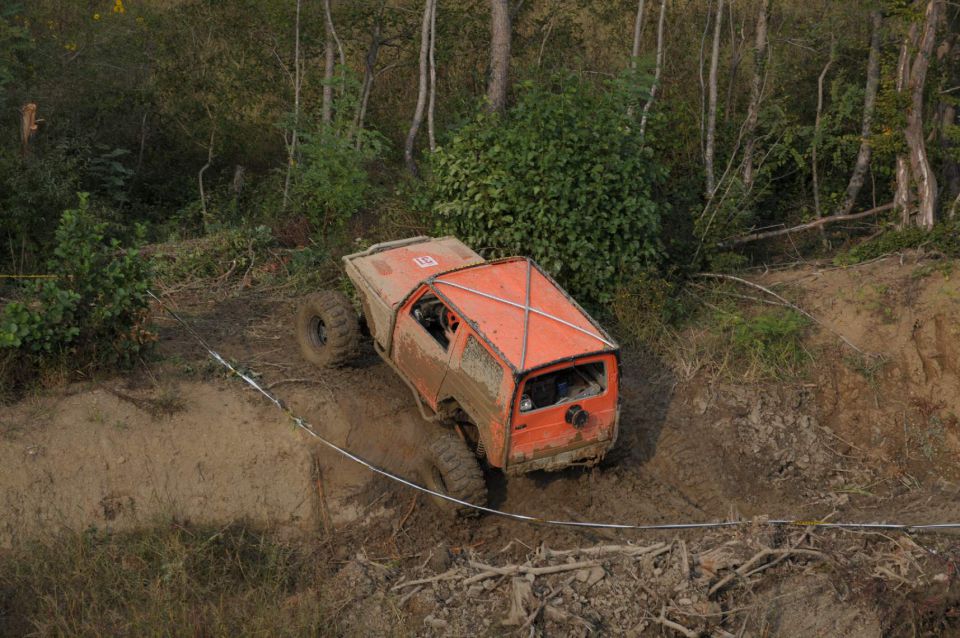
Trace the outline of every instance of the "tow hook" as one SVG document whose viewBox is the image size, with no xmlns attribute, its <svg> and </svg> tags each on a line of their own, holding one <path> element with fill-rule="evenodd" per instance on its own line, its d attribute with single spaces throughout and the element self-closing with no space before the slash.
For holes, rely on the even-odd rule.
<svg viewBox="0 0 960 638">
<path fill-rule="evenodd" d="M 572 405 L 567 411 L 565 415 L 565 421 L 577 429 L 581 429 L 587 424 L 590 414 L 579 405 Z"/>
</svg>

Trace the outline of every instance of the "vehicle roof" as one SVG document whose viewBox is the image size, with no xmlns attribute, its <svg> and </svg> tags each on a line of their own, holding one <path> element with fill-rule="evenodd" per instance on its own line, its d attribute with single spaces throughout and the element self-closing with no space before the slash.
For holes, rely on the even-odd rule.
<svg viewBox="0 0 960 638">
<path fill-rule="evenodd" d="M 355 267 L 378 295 L 390 306 L 395 308 L 416 288 L 431 276 L 454 269 L 486 262 L 481 256 L 454 237 L 432 238 L 423 236 L 378 244 L 365 251 L 344 257 L 346 261 Z"/>
<path fill-rule="evenodd" d="M 519 373 L 563 360 L 604 351 L 616 351 L 618 347 L 611 337 L 550 277 L 528 258 L 518 257 L 475 265 L 434 276 L 428 282 L 435 292 L 446 301 L 493 347 L 515 372 Z M 525 310 L 528 270 L 530 286 L 529 313 Z"/>
</svg>

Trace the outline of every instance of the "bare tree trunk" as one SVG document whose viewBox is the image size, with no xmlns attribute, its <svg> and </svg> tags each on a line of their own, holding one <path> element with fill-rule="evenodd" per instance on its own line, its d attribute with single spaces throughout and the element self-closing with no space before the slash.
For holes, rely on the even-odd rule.
<svg viewBox="0 0 960 638">
<path fill-rule="evenodd" d="M 817 106 L 815 120 L 811 153 L 812 186 L 813 190 L 815 216 L 818 220 L 823 216 L 821 207 L 818 168 L 818 150 L 821 132 L 823 100 L 824 96 L 824 80 L 835 59 L 837 45 L 835 36 L 831 36 L 831 45 L 828 60 L 818 78 Z M 822 225 L 820 229 L 824 244 L 826 244 L 825 233 Z"/>
<path fill-rule="evenodd" d="M 882 22 L 882 13 L 878 10 L 871 12 L 872 31 L 868 63 L 861 131 L 861 142 L 855 166 L 846 190 L 839 214 L 845 215 L 851 212 L 863 185 L 870 163 L 872 151 L 871 142 L 872 119 L 875 107 L 880 77 L 880 53 Z"/>
<path fill-rule="evenodd" d="M 935 42 L 935 38 L 941 10 L 943 6 L 943 0 L 929 0 L 925 15 L 923 32 L 918 44 L 917 53 L 910 67 L 908 87 L 911 92 L 911 105 L 907 113 L 907 124 L 904 132 L 908 148 L 910 180 L 916 185 L 917 201 L 917 213 L 915 224 L 926 228 L 932 228 L 935 222 L 938 193 L 937 180 L 930 163 L 925 146 L 922 113 L 924 103 L 923 96 L 926 76 Z"/>
<path fill-rule="evenodd" d="M 336 54 L 332 28 L 332 23 L 325 19 L 325 57 L 322 102 L 322 123 L 329 126 L 332 122 L 333 104 L 333 79 L 335 67 L 335 56 Z M 324 0 L 325 7 L 329 6 L 329 0 Z"/>
<path fill-rule="evenodd" d="M 898 154 L 896 158 L 896 188 L 894 200 L 896 209 L 901 212 L 901 226 L 906 226 L 910 224 L 916 199 L 911 178 L 908 158 L 903 154 Z M 909 67 L 910 51 L 916 46 L 919 35 L 917 24 L 913 24 L 901 44 L 898 61 L 895 87 L 897 94 L 902 93 L 906 90 L 909 83 Z"/>
<path fill-rule="evenodd" d="M 36 116 L 37 110 L 37 105 L 31 102 L 24 105 L 20 111 L 21 115 L 20 126 L 21 150 L 21 157 L 27 157 L 29 150 L 29 141 L 38 129 Z"/>
<path fill-rule="evenodd" d="M 645 0 L 638 0 L 638 7 L 635 20 L 632 49 L 631 50 L 630 68 L 634 72 L 637 68 L 643 28 L 643 24 L 645 9 Z M 631 102 L 627 109 L 627 117 L 632 119 L 634 114 L 634 106 Z"/>
<path fill-rule="evenodd" d="M 432 5 L 430 24 L 430 43 L 429 56 L 430 76 L 428 106 L 427 116 L 428 124 L 428 142 L 431 153 L 436 150 L 435 126 L 436 77 L 435 43 L 436 33 L 436 17 L 438 0 L 433 0 Z"/>
<path fill-rule="evenodd" d="M 661 0 L 661 4 L 658 22 L 657 39 L 657 46 L 654 81 L 650 93 L 650 97 L 645 104 L 643 109 L 639 131 L 641 139 L 645 134 L 645 130 L 648 119 L 648 114 L 651 106 L 655 99 L 657 90 L 659 86 L 662 66 L 664 41 L 664 29 L 666 8 L 667 0 Z"/>
<path fill-rule="evenodd" d="M 418 95 L 415 110 L 404 148 L 404 158 L 406 166 L 412 175 L 418 176 L 418 169 L 413 156 L 415 139 L 422 123 L 428 88 L 428 62 L 430 43 L 430 23 L 434 4 L 434 0 L 425 0 L 421 29 L 421 37 L 419 61 L 419 74 Z"/>
<path fill-rule="evenodd" d="M 351 137 L 355 143 L 355 148 L 360 149 L 362 145 L 362 136 L 360 132 L 364 129 L 367 107 L 373 84 L 376 76 L 375 69 L 382 41 L 381 35 L 383 11 L 385 4 L 385 0 L 381 6 L 371 33 L 371 43 L 364 60 L 365 65 L 360 97 L 357 107 Z"/>
<path fill-rule="evenodd" d="M 714 33 L 708 85 L 708 98 L 706 136 L 704 155 L 706 187 L 706 196 L 710 197 L 716 189 L 714 168 L 716 125 L 718 68 L 719 58 L 719 49 L 723 17 L 723 0 L 717 0 L 717 10 L 714 28 Z"/>
<path fill-rule="evenodd" d="M 724 112 L 724 122 L 729 122 L 732 116 L 734 109 L 734 102 L 735 98 L 734 91 L 736 80 L 742 57 L 742 47 L 745 40 L 743 32 L 743 27 L 741 24 L 739 43 L 737 36 L 733 10 L 734 9 L 732 0 L 728 4 L 731 55 L 730 53 L 730 66 Z"/>
<path fill-rule="evenodd" d="M 704 137 L 705 133 L 706 109 L 706 88 L 704 76 L 704 65 L 706 41 L 712 16 L 712 4 L 707 3 L 707 12 L 699 52 L 699 57 L 698 76 L 700 92 L 700 107 L 699 130 L 701 157 L 705 158 L 705 141 Z"/>
<path fill-rule="evenodd" d="M 754 155 L 756 140 L 756 130 L 762 96 L 767 57 L 767 25 L 770 0 L 762 0 L 758 14 L 756 27 L 753 73 L 751 88 L 751 94 L 744 134 L 745 140 L 743 171 L 743 182 L 745 190 L 748 194 L 752 189 L 754 181 Z"/>
<path fill-rule="evenodd" d="M 324 0 L 325 28 L 336 45 L 339 57 L 340 68 L 345 70 L 346 66 L 346 60 L 343 47 L 335 29 L 332 17 L 331 4 L 331 0 Z M 339 89 L 341 94 L 346 89 L 342 82 Z"/>
<path fill-rule="evenodd" d="M 300 40 L 300 28 L 301 0 L 296 0 L 294 63 L 294 75 L 293 79 L 294 97 L 294 105 L 293 122 L 290 141 L 288 145 L 288 157 L 281 210 L 285 212 L 289 202 L 289 192 L 293 167 L 295 166 L 298 141 L 298 129 L 300 109 L 301 77 Z"/>
<path fill-rule="evenodd" d="M 204 179 L 204 174 L 211 167 L 214 154 L 215 126 L 211 120 L 211 129 L 210 136 L 207 148 L 207 160 L 203 167 L 198 171 L 198 183 L 202 214 L 202 218 L 205 230 L 208 227 L 210 222 L 206 202 Z"/>
<path fill-rule="evenodd" d="M 950 201 L 949 205 L 944 204 L 944 216 L 950 219 L 954 218 L 960 205 L 960 163 L 956 158 L 957 143 L 947 134 L 948 128 L 957 122 L 957 107 L 956 102 L 947 98 L 948 94 L 941 90 L 941 96 L 938 108 L 938 125 L 943 184 L 942 197 L 945 202 Z M 943 81 L 947 81 L 951 86 L 955 86 L 960 78 L 960 36 L 958 29 L 960 25 L 960 9 L 954 11 L 952 19 L 946 21 L 947 38 L 937 51 L 937 57 L 940 68 L 945 70 Z"/>
<path fill-rule="evenodd" d="M 506 107 L 506 100 L 509 78 L 509 68 L 511 53 L 511 21 L 509 4 L 508 0 L 490 0 L 491 16 L 490 75 L 487 94 L 488 108 L 491 112 L 503 113 Z"/>
<path fill-rule="evenodd" d="M 640 52 L 641 37 L 643 24 L 645 5 L 645 0 L 638 0 L 638 7 L 636 15 L 633 38 L 633 44 L 631 52 L 631 57 L 630 68 L 634 70 L 637 68 L 637 63 Z"/>
</svg>

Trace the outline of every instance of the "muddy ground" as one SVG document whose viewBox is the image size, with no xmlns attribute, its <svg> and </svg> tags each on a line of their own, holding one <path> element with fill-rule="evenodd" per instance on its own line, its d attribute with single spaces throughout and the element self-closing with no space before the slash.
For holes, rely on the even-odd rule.
<svg viewBox="0 0 960 638">
<path fill-rule="evenodd" d="M 154 323 L 159 339 L 154 356 L 131 374 L 41 392 L 0 413 L 0 548 L 63 528 L 128 529 L 171 517 L 201 523 L 250 522 L 301 542 L 321 542 L 330 554 L 337 631 L 348 635 L 584 634 L 689 635 L 864 635 L 958 632 L 957 544 L 951 536 L 849 533 L 753 528 L 661 533 L 582 531 L 543 527 L 490 516 L 454 521 L 434 510 L 423 498 L 331 452 L 291 426 L 282 413 L 216 366 L 177 324 L 157 310 Z M 857 521 L 960 522 L 960 280 L 939 262 L 912 255 L 844 269 L 810 266 L 755 275 L 752 280 L 793 297 L 822 322 L 808 340 L 814 360 L 804 378 L 787 383 L 747 383 L 698 367 L 696 360 L 665 362 L 633 350 L 624 351 L 623 413 L 620 446 L 601 467 L 509 478 L 489 473 L 493 507 L 548 518 L 640 524 L 766 518 Z M 260 288 L 174 292 L 167 299 L 221 354 L 248 370 L 332 441 L 404 476 L 414 477 L 432 430 L 417 417 L 408 389 L 370 349 L 349 369 L 319 372 L 302 363 L 290 334 L 296 299 Z M 761 554 L 760 559 L 714 592 L 711 588 Z M 577 561 L 596 564 L 562 571 L 557 566 Z M 485 578 L 481 564 L 507 571 Z M 571 552 L 562 556 L 544 556 L 544 547 Z M 616 545 L 584 555 L 575 549 Z M 529 573 L 545 565 L 558 571 Z M 639 555 L 635 545 L 655 549 Z"/>
</svg>

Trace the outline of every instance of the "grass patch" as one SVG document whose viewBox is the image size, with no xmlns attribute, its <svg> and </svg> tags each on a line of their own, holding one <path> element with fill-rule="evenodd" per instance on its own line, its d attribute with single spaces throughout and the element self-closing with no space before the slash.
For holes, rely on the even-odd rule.
<svg viewBox="0 0 960 638">
<path fill-rule="evenodd" d="M 811 321 L 791 308 L 761 304 L 759 299 L 741 293 L 727 284 L 708 286 L 688 282 L 685 286 L 653 277 L 641 277 L 620 288 L 614 296 L 612 307 L 616 322 L 616 332 L 624 341 L 644 345 L 666 361 L 680 378 L 688 380 L 703 369 L 720 378 L 744 382 L 791 379 L 802 376 L 812 358 L 804 343 Z"/>
<path fill-rule="evenodd" d="M 945 257 L 960 258 L 960 222 L 942 222 L 929 231 L 916 227 L 888 231 L 849 250 L 836 256 L 833 261 L 838 265 L 853 265 L 909 249 L 924 248 L 941 252 Z"/>
<path fill-rule="evenodd" d="M 735 312 L 722 312 L 716 318 L 715 332 L 727 345 L 725 349 L 721 344 L 721 351 L 726 350 L 726 360 L 733 365 L 734 370 L 747 377 L 782 379 L 800 376 L 812 358 L 802 342 L 810 322 L 807 318 L 792 309 L 782 308 L 772 308 L 749 316 Z"/>
<path fill-rule="evenodd" d="M 149 636 L 320 635 L 330 630 L 327 613 L 318 592 L 324 577 L 315 556 L 239 525 L 220 529 L 197 528 L 172 523 L 152 530 L 114 535 L 91 531 L 29 544 L 0 556 L 0 635 L 110 635 Z"/>
</svg>

